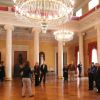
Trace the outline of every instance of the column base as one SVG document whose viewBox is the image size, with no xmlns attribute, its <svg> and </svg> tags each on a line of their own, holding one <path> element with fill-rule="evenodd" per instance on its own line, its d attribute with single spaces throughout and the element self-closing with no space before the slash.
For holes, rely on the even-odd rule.
<svg viewBox="0 0 100 100">
<path fill-rule="evenodd" d="M 5 80 L 6 81 L 11 81 L 13 79 L 11 78 L 6 77 Z"/>
<path fill-rule="evenodd" d="M 59 76 L 56 78 L 60 79 L 63 79 L 63 76 Z"/>
</svg>

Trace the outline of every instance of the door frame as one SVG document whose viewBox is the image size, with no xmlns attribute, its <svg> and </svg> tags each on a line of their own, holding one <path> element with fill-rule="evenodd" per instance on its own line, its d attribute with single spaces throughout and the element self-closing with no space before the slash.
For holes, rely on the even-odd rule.
<svg viewBox="0 0 100 100">
<path fill-rule="evenodd" d="M 14 76 L 14 52 L 17 51 L 27 51 L 27 60 L 29 60 L 29 46 L 27 45 L 13 45 L 12 56 L 12 73 Z"/>
</svg>

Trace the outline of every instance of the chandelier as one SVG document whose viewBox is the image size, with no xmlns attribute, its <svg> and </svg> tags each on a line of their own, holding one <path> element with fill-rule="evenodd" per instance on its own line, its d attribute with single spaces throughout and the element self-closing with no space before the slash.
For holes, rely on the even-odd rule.
<svg viewBox="0 0 100 100">
<path fill-rule="evenodd" d="M 55 39 L 58 41 L 66 42 L 72 40 L 73 38 L 74 33 L 68 30 L 60 30 L 55 32 L 54 33 Z"/>
<path fill-rule="evenodd" d="M 47 29 L 52 27 L 55 26 L 59 25 L 68 21 L 69 21 L 73 14 L 74 2 L 74 0 L 13 0 L 15 4 L 15 11 L 16 15 L 21 15 L 20 17 L 24 18 L 31 22 L 34 26 L 38 27 L 42 27 L 42 29 L 45 33 Z M 26 21 L 25 19 L 24 21 Z"/>
</svg>

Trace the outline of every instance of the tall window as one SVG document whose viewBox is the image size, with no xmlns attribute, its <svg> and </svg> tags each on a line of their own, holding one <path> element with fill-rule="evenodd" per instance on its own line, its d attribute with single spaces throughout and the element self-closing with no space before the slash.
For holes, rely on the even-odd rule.
<svg viewBox="0 0 100 100">
<path fill-rule="evenodd" d="M 77 57 L 77 66 L 80 62 L 79 61 L 79 52 L 78 50 Z"/>
<path fill-rule="evenodd" d="M 99 4 L 99 0 L 91 0 L 88 4 L 88 6 L 89 10 L 90 10 Z"/>
<path fill-rule="evenodd" d="M 97 57 L 97 50 L 96 49 L 92 49 L 92 62 L 97 63 L 98 62 Z"/>
<path fill-rule="evenodd" d="M 80 9 L 76 12 L 76 16 L 78 17 L 82 16 L 82 8 Z"/>
</svg>

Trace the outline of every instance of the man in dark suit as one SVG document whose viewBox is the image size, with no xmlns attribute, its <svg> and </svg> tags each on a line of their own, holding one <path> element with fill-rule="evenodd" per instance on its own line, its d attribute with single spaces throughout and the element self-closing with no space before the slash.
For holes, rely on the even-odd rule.
<svg viewBox="0 0 100 100">
<path fill-rule="evenodd" d="M 78 67 L 79 75 L 77 76 L 81 77 L 82 70 L 82 66 L 81 62 L 80 62 L 77 67 Z"/>
<path fill-rule="evenodd" d="M 1 61 L 0 64 L 0 79 L 3 83 L 5 76 L 5 66 L 3 65 L 3 61 Z"/>
<path fill-rule="evenodd" d="M 63 72 L 64 81 L 68 81 L 68 66 L 66 65 L 64 65 Z"/>
<path fill-rule="evenodd" d="M 95 65 L 97 66 L 96 79 L 96 86 L 99 94 L 100 92 L 100 64 L 97 64 L 99 65 Z"/>
<path fill-rule="evenodd" d="M 93 62 L 92 63 L 89 69 L 88 68 L 88 73 L 89 85 L 89 90 L 93 90 L 94 83 L 95 79 L 95 74 L 97 70 L 97 69 Z"/>
<path fill-rule="evenodd" d="M 45 83 L 46 79 L 46 75 L 48 71 L 47 69 L 47 65 L 45 63 L 44 61 L 40 68 L 41 75 L 40 76 L 40 84 L 43 78 L 43 83 Z"/>
<path fill-rule="evenodd" d="M 38 86 L 39 84 L 40 71 L 40 68 L 38 63 L 36 63 L 34 67 L 35 80 L 35 86 Z"/>
</svg>

